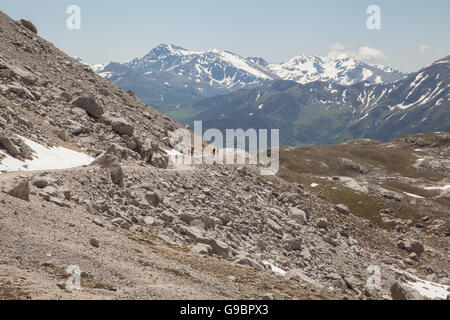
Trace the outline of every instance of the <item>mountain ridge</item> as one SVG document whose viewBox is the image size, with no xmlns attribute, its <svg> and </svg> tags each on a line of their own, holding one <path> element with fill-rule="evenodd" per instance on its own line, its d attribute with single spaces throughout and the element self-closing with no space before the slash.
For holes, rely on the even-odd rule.
<svg viewBox="0 0 450 320">
<path fill-rule="evenodd" d="M 184 102 L 185 91 L 192 91 L 192 98 L 209 97 L 232 92 L 242 89 L 251 89 L 276 80 L 291 80 L 301 83 L 313 82 L 318 80 L 343 84 L 353 84 L 364 81 L 381 83 L 394 81 L 404 78 L 406 74 L 393 68 L 372 66 L 344 55 L 333 57 L 306 56 L 297 56 L 285 63 L 279 64 L 270 63 L 259 57 L 253 57 L 245 58 L 229 51 L 224 51 L 215 49 L 202 51 L 193 51 L 174 45 L 161 44 L 142 56 L 120 64 L 131 69 L 127 72 L 115 70 L 116 63 L 112 63 L 93 66 L 94 71 L 126 90 L 133 90 L 143 85 L 134 81 L 134 71 L 138 72 L 150 82 L 140 79 L 147 83 L 148 92 L 137 93 L 137 96 L 146 102 L 158 106 L 168 104 L 160 99 L 177 103 Z M 161 88 L 162 84 L 173 89 L 174 93 L 167 95 Z M 175 83 L 166 81 L 169 76 Z M 150 92 L 158 92 L 157 97 Z"/>
<path fill-rule="evenodd" d="M 376 84 L 364 82 L 354 84 L 349 86 L 319 81 L 303 84 L 287 80 L 278 80 L 250 90 L 243 90 L 225 95 L 197 100 L 170 107 L 163 110 L 168 115 L 186 124 L 191 124 L 195 120 L 202 120 L 205 128 L 217 128 L 221 129 L 238 127 L 249 128 L 279 128 L 283 145 L 288 146 L 307 144 L 329 144 L 342 142 L 349 139 L 362 138 L 371 138 L 383 141 L 387 141 L 406 134 L 430 131 L 450 131 L 449 88 L 450 69 L 447 57 L 437 61 L 402 80 L 386 84 Z"/>
</svg>

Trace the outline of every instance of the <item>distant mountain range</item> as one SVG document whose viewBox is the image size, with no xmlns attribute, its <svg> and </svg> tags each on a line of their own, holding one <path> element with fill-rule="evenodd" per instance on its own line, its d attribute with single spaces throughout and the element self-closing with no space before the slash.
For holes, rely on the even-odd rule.
<svg viewBox="0 0 450 320">
<path fill-rule="evenodd" d="M 213 50 L 203 51 L 192 51 L 173 45 L 167 45 L 163 44 L 153 49 L 143 57 L 122 63 L 110 63 L 93 66 L 94 71 L 125 90 L 131 90 L 142 100 L 157 107 L 169 104 L 184 102 L 191 99 L 209 97 L 234 92 L 241 89 L 252 89 L 276 80 L 290 80 L 303 84 L 318 81 L 323 81 L 345 85 L 350 85 L 364 81 L 375 83 L 389 83 L 406 77 L 406 73 L 387 67 L 370 65 L 344 55 L 334 57 L 302 56 L 295 57 L 285 63 L 279 64 L 269 63 L 262 58 L 256 57 L 245 58 L 228 51 Z"/>
<path fill-rule="evenodd" d="M 377 83 L 361 82 L 350 85 L 344 85 L 331 81 L 316 81 L 303 84 L 287 80 L 277 80 L 249 90 L 241 90 L 229 94 L 196 100 L 167 107 L 163 110 L 169 116 L 185 124 L 191 124 L 195 120 L 203 120 L 203 129 L 216 128 L 224 130 L 228 128 L 280 128 L 281 145 L 330 144 L 357 138 L 369 138 L 386 141 L 408 134 L 430 131 L 450 131 L 450 95 L 449 91 L 450 65 L 450 55 L 419 71 L 392 83 Z"/>
</svg>

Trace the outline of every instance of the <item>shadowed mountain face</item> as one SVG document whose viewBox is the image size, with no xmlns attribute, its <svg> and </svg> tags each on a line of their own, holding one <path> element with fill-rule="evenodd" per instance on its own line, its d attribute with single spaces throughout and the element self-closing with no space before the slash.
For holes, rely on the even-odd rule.
<svg viewBox="0 0 450 320">
<path fill-rule="evenodd" d="M 363 81 L 374 83 L 387 83 L 404 78 L 406 74 L 388 67 L 372 66 L 344 55 L 335 57 L 297 56 L 285 63 L 279 64 L 271 64 L 259 57 L 245 58 L 231 52 L 218 50 L 198 51 L 193 51 L 172 45 L 160 45 L 144 56 L 121 64 L 114 63 L 94 66 L 95 71 L 115 84 L 125 89 L 135 91 L 138 97 L 148 103 L 159 106 L 175 103 L 185 102 L 190 98 L 207 97 L 234 92 L 241 89 L 251 89 L 275 80 L 291 80 L 303 84 L 318 81 L 322 81 L 347 85 L 353 84 Z"/>
<path fill-rule="evenodd" d="M 370 138 L 385 141 L 399 137 L 406 134 L 430 131 L 450 131 L 449 77 L 450 57 L 446 57 L 402 80 L 388 84 L 359 83 L 349 86 L 323 82 L 315 82 L 302 85 L 292 81 L 276 81 L 251 90 L 242 90 L 231 94 L 188 102 L 162 110 L 168 115 L 184 123 L 189 124 L 196 120 L 203 120 L 204 129 L 213 128 L 280 128 L 281 145 L 330 144 L 356 138 Z"/>
</svg>

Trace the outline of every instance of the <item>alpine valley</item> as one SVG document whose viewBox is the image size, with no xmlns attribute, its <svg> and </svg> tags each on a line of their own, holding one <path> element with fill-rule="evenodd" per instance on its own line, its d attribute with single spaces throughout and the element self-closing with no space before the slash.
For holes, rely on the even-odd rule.
<svg viewBox="0 0 450 320">
<path fill-rule="evenodd" d="M 261 58 L 245 58 L 230 52 L 217 50 L 201 51 L 190 51 L 174 45 L 160 45 L 143 57 L 127 62 L 93 66 L 96 72 L 123 89 L 133 91 L 137 97 L 155 107 L 160 111 L 183 124 L 192 125 L 195 120 L 202 120 L 204 129 L 217 128 L 223 131 L 227 128 L 280 128 L 280 143 L 284 146 L 294 146 L 310 144 L 325 145 L 342 142 L 350 139 L 367 138 L 387 141 L 408 134 L 432 131 L 450 131 L 449 84 L 449 56 L 409 75 L 386 66 L 369 65 L 345 55 L 331 57 L 297 56 L 283 64 L 271 64 Z"/>
</svg>

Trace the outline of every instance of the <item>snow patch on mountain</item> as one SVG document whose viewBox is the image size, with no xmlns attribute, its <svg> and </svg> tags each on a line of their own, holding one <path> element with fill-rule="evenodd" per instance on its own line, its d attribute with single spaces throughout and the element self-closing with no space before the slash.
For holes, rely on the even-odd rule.
<svg viewBox="0 0 450 320">
<path fill-rule="evenodd" d="M 309 55 L 302 55 L 292 58 L 288 62 L 279 64 L 269 63 L 261 58 L 255 57 L 245 58 L 234 53 L 215 49 L 211 50 L 199 51 L 188 50 L 178 46 L 162 44 L 155 48 L 145 55 L 122 64 L 146 75 L 156 72 L 162 72 L 174 74 L 188 81 L 199 83 L 202 90 L 210 91 L 206 86 L 217 89 L 221 93 L 227 93 L 241 89 L 250 89 L 273 80 L 289 80 L 304 84 L 316 81 L 323 81 L 336 83 L 344 85 L 349 85 L 364 81 L 375 83 L 388 83 L 404 78 L 406 74 L 386 66 L 373 66 L 354 59 L 344 54 L 334 56 L 324 57 Z M 114 79 L 114 74 L 104 70 L 107 65 L 96 65 L 91 68 L 105 79 Z"/>
<path fill-rule="evenodd" d="M 354 59 L 344 54 L 334 56 L 324 57 L 309 55 L 301 55 L 293 58 L 285 63 L 279 64 L 269 64 L 268 69 L 284 80 L 289 80 L 304 84 L 316 81 L 321 81 L 338 83 L 344 85 L 350 85 L 358 82 L 367 81 L 375 83 L 392 82 L 404 78 L 406 74 L 385 66 L 372 66 L 360 61 Z"/>
<path fill-rule="evenodd" d="M 1 151 L 0 152 L 5 158 L 0 161 L 0 171 L 31 171 L 54 170 L 59 170 L 68 169 L 90 164 L 95 159 L 85 154 L 62 147 L 49 148 L 23 137 L 19 136 L 33 151 L 33 160 L 29 160 L 21 161 Z"/>
</svg>

